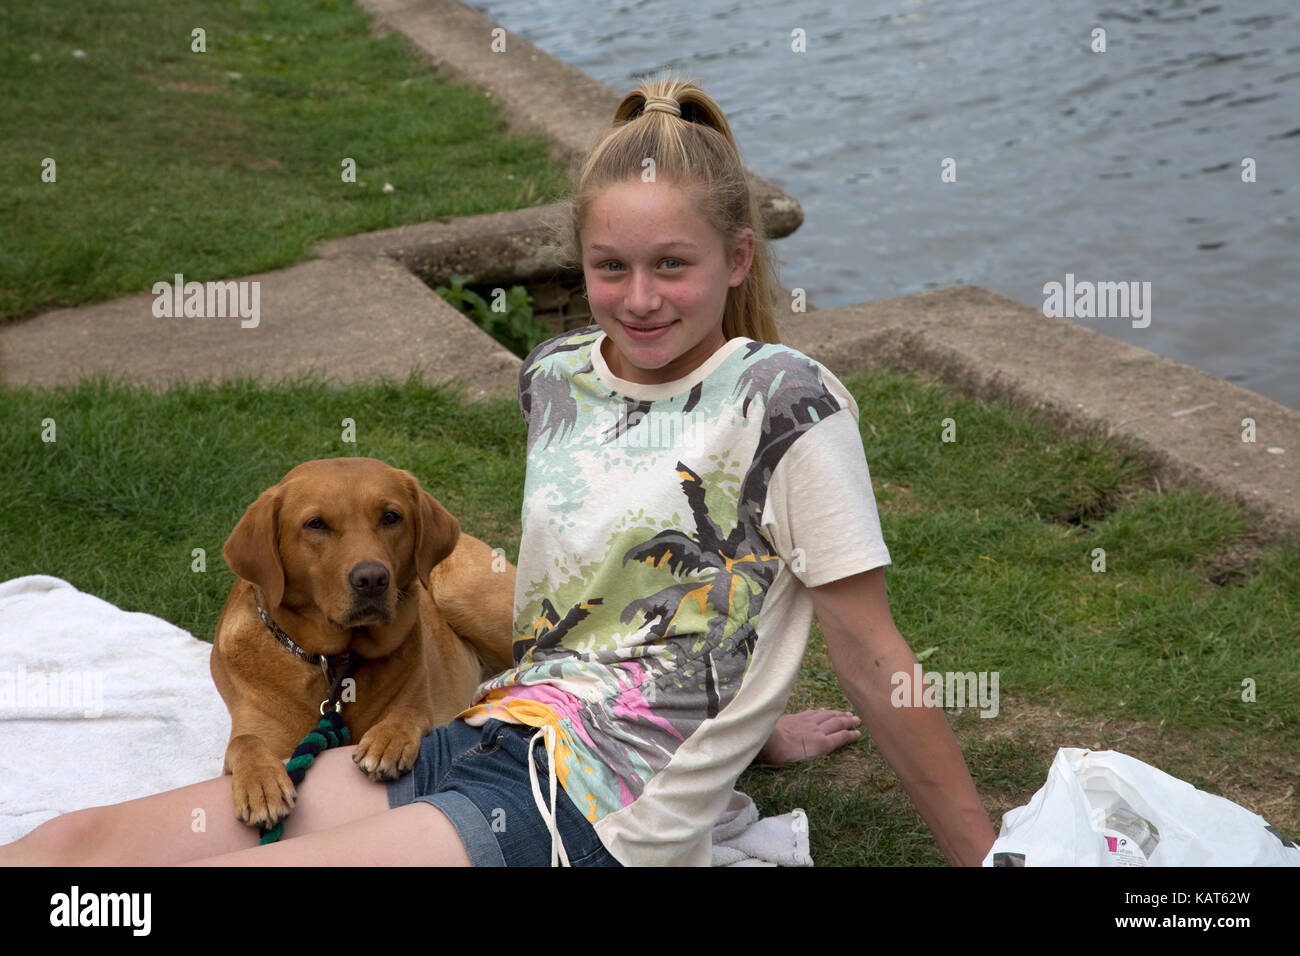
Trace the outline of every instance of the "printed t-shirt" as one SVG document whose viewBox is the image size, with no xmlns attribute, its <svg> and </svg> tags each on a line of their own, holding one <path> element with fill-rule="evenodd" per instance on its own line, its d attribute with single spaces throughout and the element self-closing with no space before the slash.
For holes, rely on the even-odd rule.
<svg viewBox="0 0 1300 956">
<path fill-rule="evenodd" d="M 791 348 L 733 337 L 690 375 L 668 384 L 644 385 L 614 377 L 600 348 L 606 334 L 591 325 L 551 339 L 534 349 L 520 368 L 520 406 L 528 425 L 526 477 L 515 601 L 514 668 L 483 683 L 463 718 L 475 726 L 494 718 L 557 730 L 554 769 L 566 795 L 592 821 L 605 847 L 624 865 L 709 865 L 711 828 L 727 804 L 735 780 L 762 747 L 786 704 L 804 653 L 814 608 L 807 589 L 888 564 L 858 424 L 857 403 L 830 370 Z"/>
</svg>

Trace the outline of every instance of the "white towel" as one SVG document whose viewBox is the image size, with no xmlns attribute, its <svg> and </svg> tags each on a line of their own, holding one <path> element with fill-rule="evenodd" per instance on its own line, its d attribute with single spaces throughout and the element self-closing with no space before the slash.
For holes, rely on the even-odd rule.
<svg viewBox="0 0 1300 956">
<path fill-rule="evenodd" d="M 124 611 L 57 578 L 37 574 L 0 583 L 0 844 L 13 842 L 53 816 L 89 807 L 121 802 L 204 781 L 220 775 L 230 726 L 228 713 L 212 681 L 209 668 L 211 645 L 152 615 Z M 804 811 L 760 820 L 751 799 L 737 791 L 714 832 L 713 865 L 811 865 Z"/>
<path fill-rule="evenodd" d="M 127 612 L 53 577 L 34 575 L 0 583 L 0 843 L 12 842 L 54 816 L 83 808 L 125 801 L 220 776 L 230 726 L 228 714 L 208 671 L 211 645 L 152 615 Z"/>
</svg>

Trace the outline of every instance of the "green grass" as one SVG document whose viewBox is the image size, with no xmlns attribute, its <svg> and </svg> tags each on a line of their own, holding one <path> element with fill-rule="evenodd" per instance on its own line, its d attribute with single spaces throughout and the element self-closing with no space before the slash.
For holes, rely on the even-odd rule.
<svg viewBox="0 0 1300 956">
<path fill-rule="evenodd" d="M 59 391 L 9 391 L 0 414 L 0 433 L 6 434 L 6 454 L 0 464 L 0 580 L 31 573 L 53 574 L 128 610 L 152 612 L 209 641 L 234 578 L 222 561 L 221 546 L 248 504 L 298 462 L 316 458 L 350 456 L 375 457 L 411 471 L 474 534 L 516 559 L 524 472 L 524 427 L 517 403 L 509 400 L 462 406 L 444 390 L 410 381 L 336 391 L 312 378 L 276 389 L 249 380 L 156 392 L 95 381 Z M 342 441 L 344 417 L 355 420 L 356 443 Z M 195 548 L 205 551 L 206 573 L 191 571 Z M 54 420 L 54 443 L 40 440 L 46 418 Z"/>
<path fill-rule="evenodd" d="M 0 5 L 0 164 L 6 184 L 0 195 L 0 321 L 58 305 L 78 305 L 146 290 L 179 272 L 188 280 L 206 281 L 280 268 L 309 257 L 313 242 L 404 224 L 547 204 L 564 194 L 568 183 L 541 138 L 503 135 L 500 113 L 480 91 L 452 83 L 430 70 L 400 34 L 372 37 L 367 16 L 352 4 L 335 0 L 296 0 L 211 4 L 197 0 L 37 2 Z M 191 30 L 205 29 L 207 53 L 191 52 Z M 356 160 L 356 183 L 342 181 L 344 158 Z M 43 161 L 54 159 L 56 182 L 42 182 Z"/>
<path fill-rule="evenodd" d="M 1249 781 L 1269 765 L 1293 783 L 1300 772 L 1293 745 L 1300 712 L 1300 553 L 1294 547 L 1261 547 L 1242 575 L 1221 586 L 1206 581 L 1204 557 L 1242 544 L 1252 529 L 1248 518 L 1214 501 L 1183 492 L 1158 494 L 1129 450 L 1098 438 L 1066 439 L 1009 405 L 973 403 L 944 387 L 894 373 L 845 376 L 862 410 L 862 431 L 894 567 L 887 573 L 891 604 L 899 629 L 915 649 L 937 648 L 925 661 L 926 670 L 1000 672 L 1000 719 L 983 720 L 970 710 L 952 721 L 989 809 L 1020 805 L 1043 783 L 1053 747 L 1079 745 L 1079 727 L 1102 720 L 1159 729 L 1128 751 L 1205 789 L 1232 794 L 1231 780 Z M 516 402 L 466 404 L 420 381 L 331 388 L 305 378 L 271 388 L 245 381 L 156 392 L 98 381 L 67 389 L 9 391 L 0 414 L 6 446 L 0 469 L 0 580 L 34 572 L 55 575 L 128 610 L 152 612 L 209 641 L 233 577 L 221 562 L 220 545 L 252 499 L 301 460 L 342 455 L 374 456 L 411 470 L 472 532 L 517 559 L 526 434 Z M 835 755 L 794 768 L 749 770 L 740 781 L 767 813 L 805 807 L 818 864 L 942 864 L 933 840 L 867 738 Z M 816 628 L 792 705 L 845 707 Z M 1010 722 L 1017 707 L 1037 701 L 1068 717 L 1040 721 L 1024 733 Z M 1293 809 L 1265 814 L 1294 835 Z M 957 421 L 957 442 L 940 442 L 941 420 Z M 356 420 L 356 444 L 341 442 L 343 417 Z M 1241 701 L 1242 678 L 1257 681 L 1257 701 Z M 54 419 L 57 442 L 40 441 L 44 419 Z M 207 571 L 191 571 L 195 547 L 206 551 Z M 1091 571 L 1095 547 L 1106 550 L 1106 571 Z M 1120 730 L 1088 728 L 1106 746 Z"/>
</svg>

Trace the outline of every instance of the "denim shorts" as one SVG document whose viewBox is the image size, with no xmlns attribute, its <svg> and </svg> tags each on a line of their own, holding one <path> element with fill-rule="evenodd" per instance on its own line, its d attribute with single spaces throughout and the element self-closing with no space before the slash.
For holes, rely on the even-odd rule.
<svg viewBox="0 0 1300 956">
<path fill-rule="evenodd" d="M 550 866 L 552 837 L 533 799 L 528 766 L 530 740 L 537 728 L 490 719 L 482 727 L 473 727 L 458 719 L 424 737 L 413 771 L 388 784 L 390 809 L 422 800 L 439 808 L 455 826 L 474 866 Z M 558 830 L 571 866 L 621 866 L 601 843 L 592 826 L 561 788 L 557 790 Z M 549 803 L 548 759 L 541 741 L 531 748 L 545 802 Z"/>
</svg>

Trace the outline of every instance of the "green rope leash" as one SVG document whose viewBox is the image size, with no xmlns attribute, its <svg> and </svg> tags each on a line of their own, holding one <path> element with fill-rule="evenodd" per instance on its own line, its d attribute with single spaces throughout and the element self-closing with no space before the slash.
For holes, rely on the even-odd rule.
<svg viewBox="0 0 1300 956">
<path fill-rule="evenodd" d="M 294 751 L 285 768 L 296 787 L 304 780 L 306 771 L 323 750 L 349 744 L 349 732 L 338 710 L 334 709 L 323 715 L 316 729 L 306 735 Z M 275 826 L 266 830 L 260 840 L 259 846 L 277 842 L 284 833 L 284 817 Z"/>
</svg>

